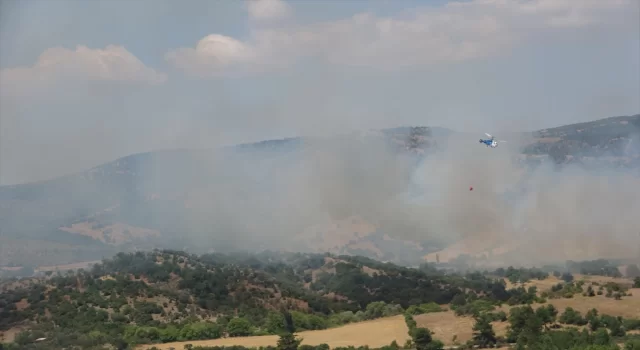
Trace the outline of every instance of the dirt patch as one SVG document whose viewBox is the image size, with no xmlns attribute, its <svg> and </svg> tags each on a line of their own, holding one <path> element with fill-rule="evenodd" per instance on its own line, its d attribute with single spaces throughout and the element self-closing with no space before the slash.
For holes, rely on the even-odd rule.
<svg viewBox="0 0 640 350">
<path fill-rule="evenodd" d="M 30 305 L 26 299 L 23 299 L 15 303 L 16 308 L 19 312 L 20 311 L 27 309 Z"/>
<path fill-rule="evenodd" d="M 381 347 L 389 344 L 394 340 L 401 346 L 409 339 L 408 332 L 403 316 L 392 317 L 352 324 L 326 330 L 300 332 L 296 335 L 303 338 L 302 344 L 315 345 L 326 343 L 332 348 L 337 347 L 357 346 Z M 185 344 L 191 344 L 195 346 L 223 346 L 238 345 L 247 347 L 276 346 L 278 336 L 265 336 L 228 338 L 211 340 L 179 342 L 138 346 L 138 350 L 148 349 L 154 346 L 159 349 L 166 350 L 171 348 L 182 349 Z"/>
<path fill-rule="evenodd" d="M 19 327 L 15 327 L 4 331 L 0 331 L 0 343 L 9 343 L 13 342 L 17 334 L 25 330 Z"/>
<path fill-rule="evenodd" d="M 369 275 L 369 276 L 373 276 L 374 274 L 383 275 L 383 273 L 379 270 L 371 268 L 367 266 L 363 266 L 362 268 L 362 272 L 363 272 Z"/>
</svg>

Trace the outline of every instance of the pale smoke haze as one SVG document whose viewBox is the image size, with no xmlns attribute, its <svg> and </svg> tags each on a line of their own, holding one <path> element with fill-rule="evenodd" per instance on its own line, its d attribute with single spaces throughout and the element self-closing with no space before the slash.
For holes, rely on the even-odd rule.
<svg viewBox="0 0 640 350">
<path fill-rule="evenodd" d="M 292 249 L 292 240 L 308 228 L 322 223 L 360 217 L 377 227 L 379 231 L 418 242 L 452 242 L 468 240 L 468 249 L 473 250 L 478 243 L 487 250 L 507 246 L 519 248 L 516 255 L 498 257 L 514 264 L 541 264 L 552 260 L 625 257 L 633 257 L 637 251 L 637 230 L 640 220 L 635 214 L 640 207 L 640 194 L 638 177 L 624 170 L 589 171 L 576 167 L 557 168 L 550 161 L 530 171 L 515 161 L 518 154 L 516 146 L 521 140 L 514 138 L 494 150 L 479 144 L 473 134 L 454 135 L 438 144 L 438 151 L 416 163 L 416 158 L 393 149 L 385 138 L 372 136 L 364 138 L 353 135 L 338 138 L 312 139 L 302 145 L 300 151 L 288 153 L 235 155 L 225 160 L 203 162 L 207 176 L 206 185 L 190 196 L 189 204 L 196 208 L 188 222 L 193 232 L 202 232 L 203 237 L 197 238 L 185 233 L 184 240 L 202 246 L 222 238 L 227 243 L 247 248 Z M 314 246 L 301 244 L 296 249 L 314 250 Z M 186 170 L 177 176 L 194 176 Z"/>
<path fill-rule="evenodd" d="M 487 132 L 524 131 L 618 115 L 630 115 L 640 111 L 639 63 L 640 59 L 638 1 L 536 1 L 394 2 L 330 2 L 262 0 L 224 3 L 197 0 L 179 6 L 168 0 L 127 2 L 60 0 L 56 1 L 0 1 L 0 184 L 28 183 L 80 171 L 126 155 L 158 149 L 203 148 L 291 136 L 335 135 L 346 131 L 411 125 L 444 126 L 460 131 Z"/>
<path fill-rule="evenodd" d="M 140 152 L 181 148 L 206 150 L 165 161 L 160 155 L 129 169 L 117 169 L 105 178 L 62 181 L 41 190 L 3 197 L 0 220 L 5 222 L 2 234 L 35 234 L 67 224 L 119 204 L 123 215 L 139 226 L 153 224 L 176 245 L 261 248 L 315 249 L 293 239 L 310 227 L 359 215 L 381 232 L 428 245 L 463 241 L 467 248 L 515 246 L 517 253 L 495 258 L 533 264 L 552 259 L 637 255 L 640 190 L 637 173 L 625 173 L 618 169 L 596 172 L 572 166 L 559 169 L 549 162 L 529 171 L 514 160 L 530 140 L 520 132 L 640 112 L 640 22 L 638 1 L 532 1 L 398 2 L 330 2 L 259 0 L 248 2 L 193 1 L 179 6 L 164 0 L 130 2 L 60 0 L 49 2 L 0 1 L 0 185 L 23 184 L 80 172 L 115 159 Z M 383 136 L 351 134 L 403 125 L 447 127 L 456 131 L 450 139 L 437 137 L 437 149 L 422 159 L 395 150 Z M 222 153 L 213 150 L 239 143 L 302 135 L 304 143 L 293 151 Z M 632 158 L 640 151 L 640 133 L 629 123 L 630 141 L 624 151 Z M 508 141 L 494 150 L 477 143 L 486 131 Z"/>
</svg>

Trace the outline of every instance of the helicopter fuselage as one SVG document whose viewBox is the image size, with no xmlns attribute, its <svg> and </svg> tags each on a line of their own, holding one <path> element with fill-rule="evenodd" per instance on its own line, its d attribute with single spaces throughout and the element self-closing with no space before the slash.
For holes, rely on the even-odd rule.
<svg viewBox="0 0 640 350">
<path fill-rule="evenodd" d="M 493 139 L 480 139 L 479 142 L 484 144 L 488 147 L 495 148 L 498 146 L 498 142 Z"/>
</svg>

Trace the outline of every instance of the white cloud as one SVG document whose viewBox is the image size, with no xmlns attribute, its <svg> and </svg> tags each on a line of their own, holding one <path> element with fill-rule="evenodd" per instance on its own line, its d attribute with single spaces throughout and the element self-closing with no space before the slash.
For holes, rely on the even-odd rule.
<svg viewBox="0 0 640 350">
<path fill-rule="evenodd" d="M 260 21 L 281 19 L 289 16 L 292 12 L 292 10 L 288 4 L 281 0 L 249 0 L 246 2 L 248 13 L 251 19 Z"/>
<path fill-rule="evenodd" d="M 60 47 L 56 47 L 45 50 L 38 58 L 36 63 L 30 67 L 20 67 L 3 69 L 0 73 L 0 80 L 3 85 L 3 94 L 11 92 L 21 94 L 33 89 L 52 87 L 63 78 L 65 82 L 77 80 L 122 82 L 156 84 L 166 81 L 166 75 L 146 66 L 137 58 L 122 46 L 109 45 L 102 49 L 91 49 L 85 46 L 79 45 L 74 51 Z"/>
<path fill-rule="evenodd" d="M 462 2 L 452 2 L 440 7 L 425 7 L 397 17 L 381 17 L 368 13 L 362 13 L 343 20 L 293 27 L 257 28 L 249 40 L 241 42 L 229 37 L 211 35 L 201 40 L 195 49 L 178 49 L 167 54 L 167 59 L 179 68 L 196 75 L 218 74 L 231 68 L 235 71 L 253 72 L 271 68 L 285 67 L 304 57 L 317 57 L 334 64 L 367 66 L 379 69 L 397 69 L 443 63 L 459 62 L 494 56 L 506 51 L 536 35 L 546 35 L 551 38 L 560 31 L 572 29 L 577 30 L 598 26 L 606 27 L 625 24 L 625 16 L 634 11 L 633 0 L 474 0 Z M 261 7 L 266 16 L 269 1 L 252 3 L 254 16 Z"/>
<path fill-rule="evenodd" d="M 165 59 L 176 67 L 185 71 L 196 75 L 202 72 L 206 72 L 210 74 L 215 74 L 240 64 L 255 62 L 256 54 L 256 50 L 252 47 L 233 38 L 227 36 L 216 34 L 212 34 L 205 37 L 198 42 L 195 48 L 184 48 L 169 52 L 165 55 Z"/>
</svg>

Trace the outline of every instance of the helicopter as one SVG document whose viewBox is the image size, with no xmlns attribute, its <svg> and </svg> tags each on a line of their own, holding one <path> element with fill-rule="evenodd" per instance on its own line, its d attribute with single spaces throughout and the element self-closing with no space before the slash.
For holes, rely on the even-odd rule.
<svg viewBox="0 0 640 350">
<path fill-rule="evenodd" d="M 494 148 L 498 147 L 498 143 L 501 142 L 507 142 L 503 140 L 495 140 L 495 137 L 487 133 L 484 134 L 490 138 L 488 139 L 480 139 L 479 142 L 484 144 L 488 147 Z"/>
</svg>

